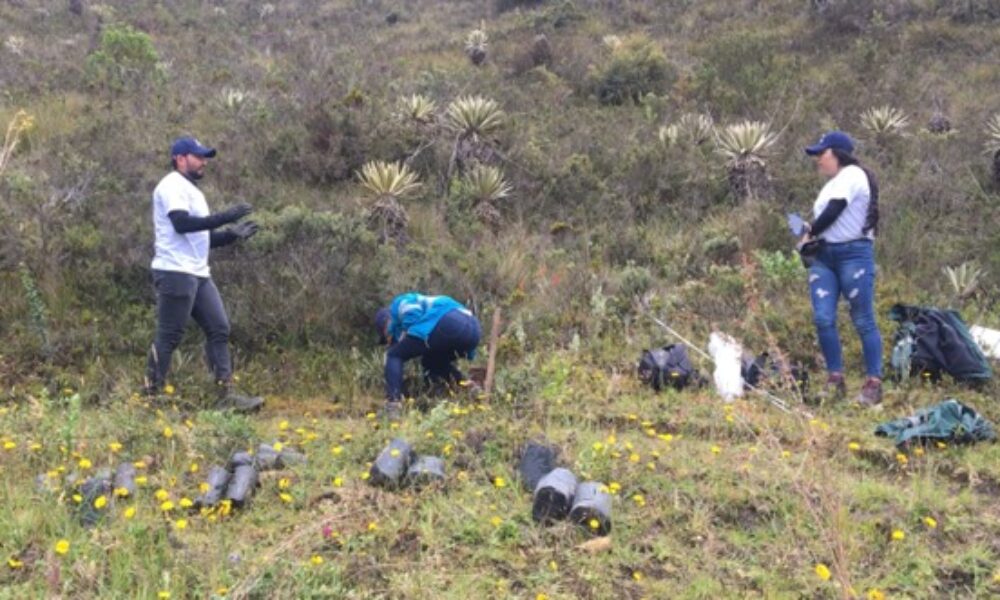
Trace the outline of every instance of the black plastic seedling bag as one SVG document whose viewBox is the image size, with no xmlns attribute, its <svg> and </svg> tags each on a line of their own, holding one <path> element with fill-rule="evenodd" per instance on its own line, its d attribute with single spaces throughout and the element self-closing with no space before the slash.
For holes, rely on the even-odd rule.
<svg viewBox="0 0 1000 600">
<path fill-rule="evenodd" d="M 577 480 L 574 474 L 565 468 L 556 468 L 542 478 L 535 489 L 532 510 L 532 516 L 535 521 L 546 524 L 554 521 L 563 519 L 569 514 L 577 485 Z"/>
<path fill-rule="evenodd" d="M 550 446 L 530 441 L 525 447 L 519 461 L 518 469 L 522 483 L 527 491 L 534 491 L 541 479 L 555 468 L 556 456 L 556 450 Z"/>
<path fill-rule="evenodd" d="M 85 481 L 80 488 L 80 495 L 83 497 L 78 510 L 79 521 L 84 527 L 89 528 L 99 522 L 104 511 L 94 506 L 96 499 L 102 496 L 108 496 L 111 492 L 111 475 L 109 470 L 104 470 L 93 477 Z"/>
<path fill-rule="evenodd" d="M 409 466 L 414 457 L 414 452 L 409 444 L 403 440 L 398 438 L 391 441 L 389 445 L 381 451 L 371 468 L 369 481 L 374 485 L 386 487 L 397 487 L 401 484 Z"/>
<path fill-rule="evenodd" d="M 607 535 L 611 529 L 611 496 L 606 490 L 606 486 L 600 482 L 588 481 L 579 484 L 575 491 L 575 496 L 572 508 L 570 512 L 570 519 L 579 524 L 592 533 L 599 535 Z"/>
<path fill-rule="evenodd" d="M 253 493 L 258 481 L 258 473 L 255 467 L 251 464 L 236 466 L 226 492 L 226 496 L 232 503 L 234 507 L 242 507 L 248 502 Z"/>
<path fill-rule="evenodd" d="M 134 496 L 137 490 L 135 480 L 137 473 L 135 466 L 130 463 L 122 463 L 117 468 L 114 475 L 113 484 L 114 490 L 126 489 L 129 497 Z"/>
<path fill-rule="evenodd" d="M 212 507 L 219 503 L 226 491 L 232 475 L 227 469 L 217 465 L 214 465 L 210 468 L 206 482 L 210 488 L 195 500 L 196 507 Z"/>
<path fill-rule="evenodd" d="M 443 481 L 445 476 L 444 469 L 444 462 L 441 458 L 432 456 L 418 456 L 409 467 L 407 474 L 407 480 L 410 484 L 418 486 Z"/>
</svg>

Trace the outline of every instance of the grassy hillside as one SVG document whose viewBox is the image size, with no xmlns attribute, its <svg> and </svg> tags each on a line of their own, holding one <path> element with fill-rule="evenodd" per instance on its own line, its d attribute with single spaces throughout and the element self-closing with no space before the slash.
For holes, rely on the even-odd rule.
<svg viewBox="0 0 1000 600">
<path fill-rule="evenodd" d="M 633 380 L 640 350 L 670 340 L 646 315 L 655 314 L 700 344 L 714 327 L 732 333 L 755 351 L 778 350 L 822 375 L 802 269 L 791 252 L 782 214 L 808 211 L 821 182 L 800 149 L 829 127 L 845 128 L 861 140 L 859 155 L 881 178 L 883 214 L 877 305 L 888 341 L 887 309 L 896 302 L 954 306 L 971 322 L 1000 328 L 996 220 L 1000 185 L 989 121 L 1000 109 L 1000 7 L 994 0 L 963 2 L 558 0 L 514 1 L 71 2 L 22 0 L 0 4 L 0 125 L 10 124 L 0 154 L 0 454 L 0 597 L 590 597 L 986 597 L 1000 593 L 999 450 L 991 445 L 903 454 L 870 433 L 876 424 L 954 395 L 1000 423 L 994 389 L 891 385 L 882 408 L 866 412 L 846 404 L 781 412 L 755 395 L 727 407 L 709 390 L 654 395 Z M 176 357 L 170 399 L 151 407 L 136 395 L 152 333 L 150 191 L 167 169 L 169 141 L 187 131 L 220 149 L 202 187 L 216 210 L 241 199 L 254 203 L 263 231 L 247 244 L 213 253 L 213 271 L 230 313 L 241 386 L 269 397 L 263 414 L 249 419 L 205 410 L 210 400 L 195 331 Z M 371 418 L 381 401 L 380 357 L 368 324 L 375 309 L 393 294 L 411 288 L 451 294 L 487 317 L 503 309 L 496 393 L 489 403 L 461 391 L 441 403 L 420 394 L 399 424 Z M 518 447 L 543 436 L 558 445 L 566 465 L 615 489 L 614 531 L 598 543 L 572 525 L 538 528 L 513 468 Z M 226 515 L 189 513 L 181 499 L 194 497 L 208 469 L 237 450 L 276 440 L 307 453 L 309 465 L 266 476 L 251 508 Z M 361 476 L 380 448 L 397 434 L 446 459 L 449 479 L 439 488 L 392 493 L 373 489 Z M 147 479 L 134 498 L 109 498 L 96 528 L 79 525 L 73 478 L 123 462 L 138 462 Z M 371 227 L 376 200 L 355 175 L 371 160 L 404 161 L 422 185 L 376 215 L 407 216 L 405 229 Z M 762 122 L 776 141 L 742 163 L 720 152 L 716 137 L 745 120 Z M 459 100 L 474 95 L 497 102 L 496 123 L 465 137 Z M 504 198 L 472 180 L 479 162 L 498 169 L 512 191 Z M 860 346 L 845 323 L 846 358 L 859 372 Z M 969 275 L 954 286 L 942 269 L 964 264 Z M 406 242 L 379 238 L 404 230 Z"/>
</svg>

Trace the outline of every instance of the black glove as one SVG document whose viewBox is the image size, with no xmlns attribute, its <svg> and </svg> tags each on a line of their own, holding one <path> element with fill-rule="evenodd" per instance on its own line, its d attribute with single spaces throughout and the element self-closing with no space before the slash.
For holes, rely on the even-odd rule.
<svg viewBox="0 0 1000 600">
<path fill-rule="evenodd" d="M 243 202 L 226 209 L 218 214 L 224 223 L 228 223 L 235 222 L 239 220 L 253 212 L 253 208 L 249 203 Z"/>
<path fill-rule="evenodd" d="M 258 224 L 253 221 L 247 221 L 242 223 L 237 224 L 229 229 L 234 235 L 241 240 L 245 240 L 251 237 L 257 233 L 259 229 Z"/>
</svg>

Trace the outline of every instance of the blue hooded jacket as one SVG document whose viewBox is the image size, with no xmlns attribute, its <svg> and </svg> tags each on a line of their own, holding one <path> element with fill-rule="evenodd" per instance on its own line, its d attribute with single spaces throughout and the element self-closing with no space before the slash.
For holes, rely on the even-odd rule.
<svg viewBox="0 0 1000 600">
<path fill-rule="evenodd" d="M 395 297 L 390 307 L 391 319 L 389 327 L 389 333 L 393 340 L 400 340 L 403 334 L 426 341 L 442 317 L 453 310 L 457 309 L 471 314 L 462 304 L 447 296 L 428 296 L 413 292 L 408 292 Z"/>
</svg>

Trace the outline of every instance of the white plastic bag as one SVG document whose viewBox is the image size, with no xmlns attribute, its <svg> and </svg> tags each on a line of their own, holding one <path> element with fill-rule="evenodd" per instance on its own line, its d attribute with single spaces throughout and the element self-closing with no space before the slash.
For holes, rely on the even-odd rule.
<svg viewBox="0 0 1000 600">
<path fill-rule="evenodd" d="M 715 367 L 713 375 L 716 391 L 727 402 L 732 402 L 735 398 L 742 397 L 744 385 L 741 373 L 741 360 L 743 353 L 740 343 L 726 334 L 719 332 L 712 332 L 707 350 L 712 357 Z"/>
<path fill-rule="evenodd" d="M 972 337 L 986 356 L 993 359 L 1000 359 L 1000 331 L 995 330 L 976 325 L 970 326 L 970 333 Z"/>
</svg>

